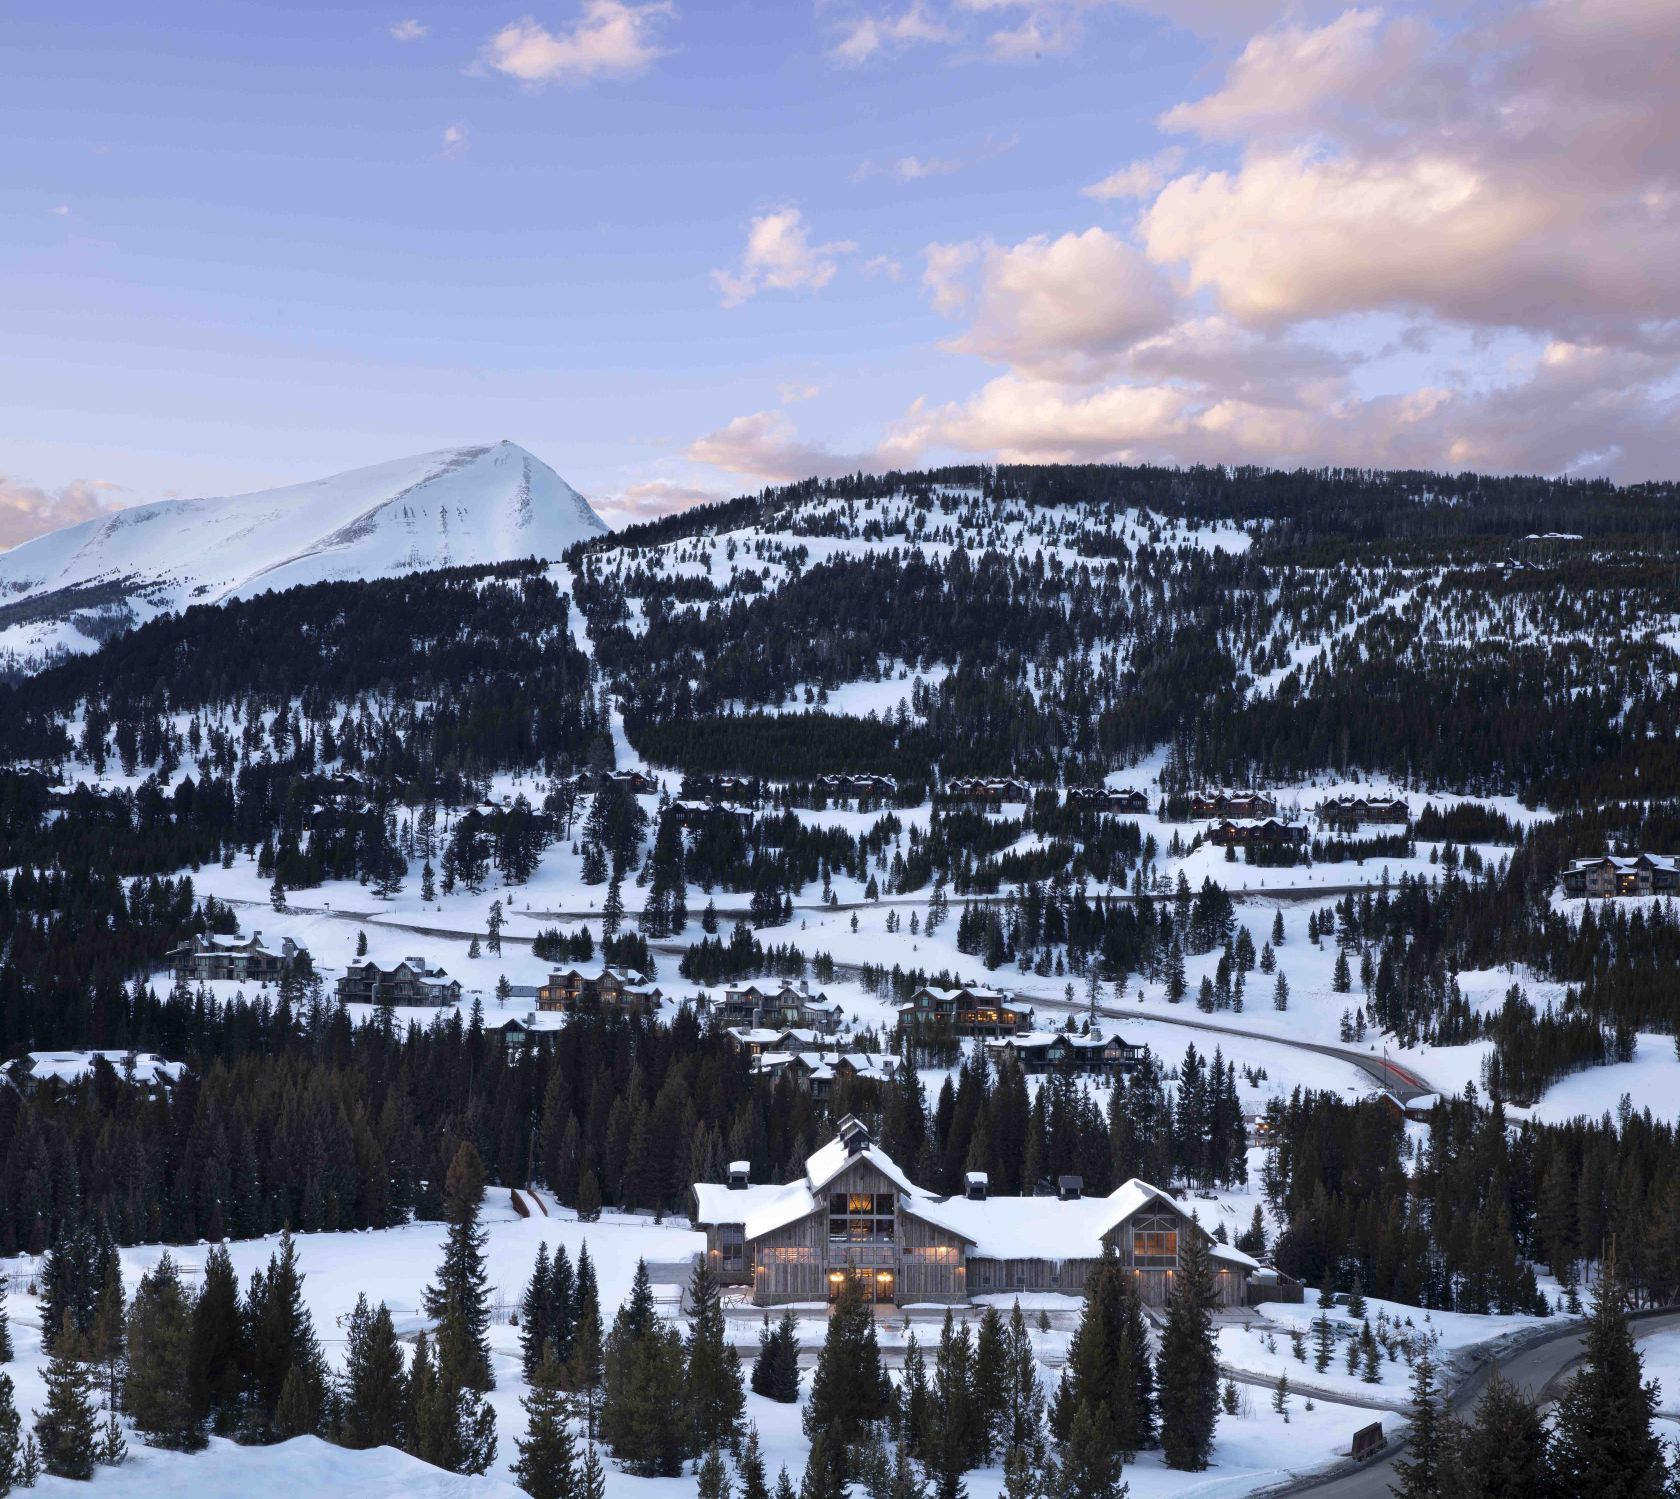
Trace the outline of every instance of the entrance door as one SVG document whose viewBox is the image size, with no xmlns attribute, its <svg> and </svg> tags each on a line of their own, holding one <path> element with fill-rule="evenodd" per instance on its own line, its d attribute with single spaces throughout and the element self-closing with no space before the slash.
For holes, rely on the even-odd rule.
<svg viewBox="0 0 1680 1499">
<path fill-rule="evenodd" d="M 855 1269 L 847 1271 L 830 1272 L 828 1300 L 833 1303 L 848 1276 L 860 1286 L 865 1303 L 889 1305 L 894 1304 L 895 1280 L 893 1273 L 888 1270 Z"/>
</svg>

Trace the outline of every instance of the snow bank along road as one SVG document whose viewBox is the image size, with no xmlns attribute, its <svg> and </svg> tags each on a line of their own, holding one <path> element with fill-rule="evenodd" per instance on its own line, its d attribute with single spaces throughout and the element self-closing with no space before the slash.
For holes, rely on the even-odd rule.
<svg viewBox="0 0 1680 1499">
<path fill-rule="evenodd" d="M 1535 1399 L 1553 1399 L 1563 1376 L 1584 1357 L 1585 1329 L 1578 1324 L 1541 1341 L 1532 1342 L 1483 1365 L 1455 1389 L 1449 1400 L 1450 1409 L 1461 1414 L 1474 1404 L 1493 1369 L 1497 1368 L 1519 1391 L 1526 1390 Z M 1310 1493 L 1317 1499 L 1390 1499 L 1395 1459 L 1403 1449 L 1404 1441 L 1392 1441 L 1379 1459 L 1361 1468 L 1308 1479 L 1269 1492 L 1274 1495 Z M 1680 1310 L 1631 1314 L 1637 1337 L 1680 1325 Z"/>
</svg>

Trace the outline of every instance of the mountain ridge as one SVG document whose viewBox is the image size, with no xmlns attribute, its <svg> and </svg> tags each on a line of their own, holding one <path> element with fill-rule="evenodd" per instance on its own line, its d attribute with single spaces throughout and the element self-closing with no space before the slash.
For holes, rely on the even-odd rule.
<svg viewBox="0 0 1680 1499">
<path fill-rule="evenodd" d="M 354 469 L 312 481 L 239 495 L 152 502 L 51 532 L 0 555 L 0 652 L 37 657 L 94 649 L 110 632 L 192 603 L 215 602 L 302 583 L 391 576 L 436 568 L 506 561 L 525 556 L 557 557 L 571 545 L 609 529 L 584 498 L 549 466 L 516 444 L 506 441 L 442 449 Z"/>
</svg>

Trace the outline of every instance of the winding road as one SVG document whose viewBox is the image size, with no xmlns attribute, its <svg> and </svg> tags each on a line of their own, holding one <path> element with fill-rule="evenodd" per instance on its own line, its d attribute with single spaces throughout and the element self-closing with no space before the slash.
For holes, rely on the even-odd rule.
<svg viewBox="0 0 1680 1499">
<path fill-rule="evenodd" d="M 1584 1358 L 1585 1328 L 1578 1323 L 1541 1340 L 1532 1342 L 1483 1364 L 1453 1390 L 1447 1404 L 1455 1414 L 1466 1414 L 1479 1396 L 1493 1369 L 1497 1369 L 1518 1389 L 1543 1402 L 1554 1399 L 1566 1375 Z M 1345 1467 L 1269 1490 L 1270 1495 L 1314 1494 L 1315 1499 L 1391 1499 L 1395 1459 L 1404 1451 L 1404 1439 L 1391 1441 L 1380 1457 L 1358 1468 Z M 1680 1309 L 1631 1313 L 1637 1338 L 1680 1325 Z"/>
</svg>

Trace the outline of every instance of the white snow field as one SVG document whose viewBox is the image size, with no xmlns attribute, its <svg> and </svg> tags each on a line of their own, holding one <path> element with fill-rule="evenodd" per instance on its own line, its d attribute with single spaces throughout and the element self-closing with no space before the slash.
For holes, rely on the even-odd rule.
<svg viewBox="0 0 1680 1499">
<path fill-rule="evenodd" d="M 511 442 L 440 450 L 371 466 L 311 482 L 240 496 L 158 501 L 52 532 L 0 555 L 0 607 L 40 600 L 40 615 L 0 628 L 0 651 L 93 650 L 98 642 L 74 626 L 70 615 L 105 604 L 84 590 L 107 584 L 140 623 L 167 611 L 321 581 L 387 577 L 440 567 L 490 563 L 532 556 L 556 559 L 572 544 L 608 529 L 585 500 L 550 467 Z M 78 590 L 58 600 L 47 597 L 65 589 Z"/>
<path fill-rule="evenodd" d="M 599 1273 L 604 1313 L 608 1321 L 628 1291 L 638 1257 L 655 1266 L 656 1295 L 663 1315 L 676 1316 L 672 1275 L 704 1241 L 679 1220 L 660 1224 L 647 1216 L 610 1214 L 590 1224 L 548 1202 L 548 1217 L 518 1218 L 501 1188 L 486 1192 L 487 1263 L 497 1314 L 490 1333 L 497 1387 L 490 1398 L 498 1421 L 498 1456 L 489 1474 L 476 1479 L 447 1474 L 387 1448 L 355 1453 L 307 1437 L 264 1449 L 215 1440 L 205 1453 L 187 1456 L 150 1450 L 129 1432 L 130 1460 L 118 1469 L 97 1469 L 93 1493 L 120 1499 L 160 1499 L 184 1492 L 213 1499 L 298 1492 L 370 1499 L 511 1499 L 515 1440 L 525 1431 L 517 1330 L 506 1320 L 527 1279 L 538 1240 L 565 1244 L 573 1258 L 586 1242 Z M 1310 1307 L 1261 1307 L 1256 1317 L 1277 1316 L 1278 1367 L 1303 1387 L 1291 1395 L 1286 1419 L 1272 1409 L 1269 1387 L 1239 1385 L 1239 1412 L 1219 1417 L 1213 1467 L 1202 1474 L 1169 1471 L 1156 1453 L 1143 1454 L 1125 1473 L 1134 1499 L 1227 1499 L 1258 1492 L 1332 1463 L 1347 1449 L 1352 1433 L 1375 1418 L 1393 1423 L 1393 1413 L 1341 1401 L 1334 1374 L 1322 1379 L 1289 1357 L 1288 1327 L 1317 1313 Z M 307 1302 L 329 1363 L 336 1367 L 345 1353 L 342 1321 L 361 1292 L 391 1306 L 399 1335 L 408 1340 L 422 1324 L 418 1307 L 442 1253 L 443 1224 L 425 1223 L 376 1232 L 303 1235 L 296 1240 Z M 39 1300 L 28 1292 L 33 1262 L 24 1257 L 0 1263 L 13 1288 L 8 1302 L 17 1356 L 7 1367 L 25 1423 L 44 1400 Z M 747 1418 L 757 1425 L 771 1479 L 784 1464 L 797 1485 L 808 1450 L 797 1406 L 780 1405 L 748 1392 Z M 1372 1302 L 1423 1336 L 1434 1330 L 1447 1351 L 1509 1332 L 1514 1319 L 1454 1317 Z M 694 1493 L 694 1478 L 644 1479 L 622 1473 L 608 1462 L 609 1499 L 674 1499 Z M 1258 1334 L 1232 1327 L 1221 1334 L 1221 1355 L 1242 1372 L 1268 1373 Z M 1069 1331 L 1060 1325 L 1052 1332 L 1032 1332 L 1047 1390 L 1059 1379 Z M 274 1236 L 229 1244 L 242 1285 L 277 1247 Z M 1396 1400 L 1406 1372 L 1404 1362 L 1385 1366 L 1381 1390 L 1341 1380 L 1352 1401 Z M 129 1294 L 164 1247 L 151 1245 L 120 1252 Z M 759 1314 L 748 1306 L 731 1304 L 730 1339 L 750 1354 Z M 1003 1471 L 992 1467 L 967 1475 L 971 1499 L 998 1499 Z M 189 1284 L 196 1281 L 208 1249 L 203 1244 L 169 1247 Z M 881 1343 L 889 1354 L 904 1343 L 900 1314 L 882 1314 Z M 808 1359 L 822 1338 L 822 1313 L 814 1308 L 801 1321 Z M 44 1479 L 36 1493 L 63 1496 L 91 1492 L 83 1485 Z M 1058 1297 L 1058 1322 L 1071 1323 L 1078 1301 Z M 919 1340 L 937 1339 L 937 1323 L 917 1323 Z M 1031 1322 L 1044 1298 L 1027 1298 Z"/>
</svg>

